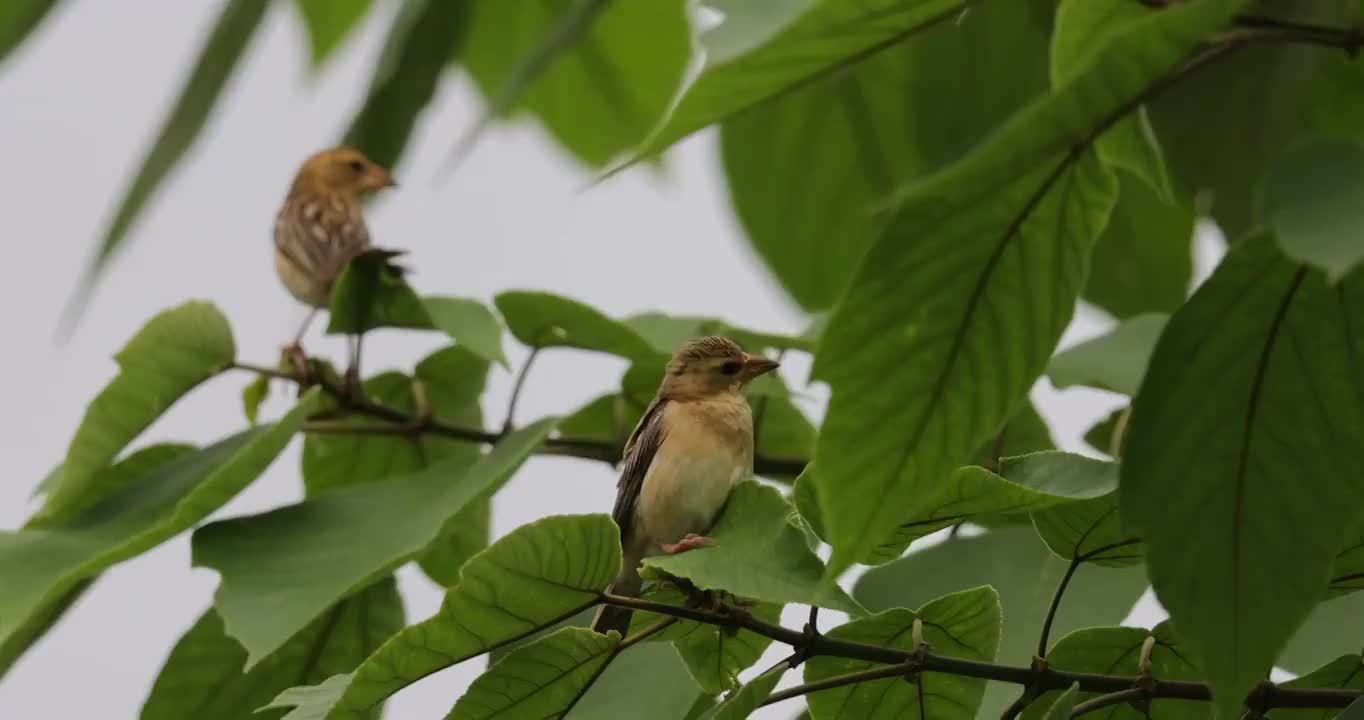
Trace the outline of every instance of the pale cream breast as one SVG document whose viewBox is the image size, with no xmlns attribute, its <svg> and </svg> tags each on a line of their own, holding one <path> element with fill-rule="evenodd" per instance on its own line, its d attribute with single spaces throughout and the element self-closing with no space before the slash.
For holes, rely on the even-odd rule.
<svg viewBox="0 0 1364 720">
<path fill-rule="evenodd" d="M 739 395 L 722 398 L 670 403 L 664 408 L 664 439 L 646 474 L 636 508 L 638 526 L 654 545 L 676 542 L 689 533 L 703 534 L 709 530 L 734 485 L 752 473 L 752 418 L 747 402 Z"/>
</svg>

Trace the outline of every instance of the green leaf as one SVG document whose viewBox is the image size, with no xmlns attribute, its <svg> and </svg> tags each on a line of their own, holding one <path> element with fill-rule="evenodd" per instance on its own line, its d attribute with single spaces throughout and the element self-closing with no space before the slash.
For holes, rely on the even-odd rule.
<svg viewBox="0 0 1364 720">
<path fill-rule="evenodd" d="M 1364 211 L 1360 208 L 1364 199 L 1364 144 L 1338 140 L 1316 140 L 1295 145 L 1284 152 L 1266 179 L 1263 202 L 1265 218 L 1286 255 L 1324 271 L 1331 283 L 1338 282 L 1364 259 Z"/>
<path fill-rule="evenodd" d="M 294 636 L 276 652 L 246 673 L 242 672 L 247 652 L 226 633 L 221 618 L 210 608 L 176 644 L 158 676 L 140 715 L 141 720 L 181 720 L 192 717 L 201 720 L 235 720 L 246 717 L 278 720 L 283 712 L 252 713 L 295 683 L 318 683 L 335 674 L 351 671 L 380 644 L 403 627 L 404 607 L 391 576 L 343 601 Z"/>
<path fill-rule="evenodd" d="M 1079 682 L 1073 682 L 1069 688 L 1058 695 L 1048 708 L 1043 720 L 1069 720 L 1078 701 L 1079 689 Z"/>
<path fill-rule="evenodd" d="M 817 345 L 817 337 L 796 336 L 758 331 L 739 327 L 718 318 L 698 316 L 675 316 L 657 312 L 645 312 L 626 317 L 622 322 L 648 341 L 659 354 L 669 355 L 687 340 L 694 337 L 708 335 L 720 335 L 727 336 L 749 352 L 759 353 L 765 350 L 781 350 L 796 349 L 812 353 Z"/>
<path fill-rule="evenodd" d="M 700 692 L 678 654 L 669 643 L 642 643 L 628 649 L 609 665 L 572 711 L 571 720 L 617 720 L 621 718 L 649 717 L 659 720 L 688 720 L 693 717 L 688 711 L 689 707 L 697 703 Z"/>
<path fill-rule="evenodd" d="M 1310 673 L 1281 684 L 1285 688 L 1345 688 L 1364 691 L 1364 658 L 1358 653 L 1341 656 Z M 1338 715 L 1343 720 L 1349 720 L 1348 709 L 1343 712 L 1336 709 L 1313 708 L 1295 709 L 1282 708 L 1271 710 L 1267 716 L 1273 720 L 1330 720 Z"/>
<path fill-rule="evenodd" d="M 714 546 L 674 555 L 646 558 L 643 565 L 689 580 L 701 589 L 722 589 L 742 597 L 780 604 L 793 603 L 818 605 L 861 615 L 861 608 L 836 587 L 822 585 L 823 563 L 807 548 L 801 530 L 788 518 L 794 511 L 777 490 L 754 481 L 743 481 L 734 488 L 721 515 L 708 535 L 716 542 Z M 764 558 L 762 563 L 754 563 L 753 558 Z"/>
<path fill-rule="evenodd" d="M 643 405 L 629 402 L 622 394 L 606 394 L 598 397 L 564 418 L 559 427 L 561 434 L 565 437 L 611 442 L 623 446 L 631 431 L 638 422 L 645 409 Z"/>
<path fill-rule="evenodd" d="M 1062 558 L 1113 567 L 1121 567 L 1141 563 L 1143 558 L 1140 540 L 1129 533 L 1123 532 L 1119 511 L 1117 489 L 1101 497 L 1058 505 L 1031 513 L 1033 522 L 1042 539 L 1052 551 Z M 1117 478 L 1118 466 L 1114 463 L 1105 463 L 1086 459 L 1100 472 Z"/>
<path fill-rule="evenodd" d="M 229 631 L 249 651 L 249 666 L 257 663 L 330 606 L 417 557 L 460 518 L 461 512 L 496 491 L 551 432 L 555 421 L 548 419 L 519 430 L 466 470 L 464 459 L 454 455 L 413 474 L 336 490 L 291 506 L 256 515 L 215 522 L 197 530 L 192 541 L 194 565 L 216 569 L 222 577 L 214 602 Z"/>
<path fill-rule="evenodd" d="M 512 333 L 520 342 L 533 348 L 568 347 L 607 353 L 633 360 L 655 361 L 661 366 L 666 358 L 628 325 L 611 319 L 593 308 L 572 299 L 544 292 L 510 291 L 499 294 L 494 301 Z"/>
<path fill-rule="evenodd" d="M 946 595 L 924 605 L 917 612 L 901 608 L 892 609 L 836 627 L 827 634 L 831 638 L 913 651 L 915 647 L 912 629 L 916 619 L 922 620 L 922 637 L 936 654 L 985 662 L 993 662 L 998 647 L 1001 625 L 999 595 L 987 586 Z M 893 718 L 974 720 L 987 683 L 981 679 L 942 674 L 919 673 L 907 682 L 905 677 L 894 677 L 839 687 L 807 696 L 811 717 L 825 720 L 860 718 Z M 878 667 L 875 662 L 830 656 L 816 656 L 807 663 L 803 680 L 810 683 Z"/>
<path fill-rule="evenodd" d="M 69 446 L 59 485 L 52 489 L 35 523 L 46 523 L 73 517 L 117 490 L 119 486 L 98 482 L 98 475 L 123 449 L 182 396 L 231 365 L 236 351 L 228 321 L 214 306 L 201 302 L 189 302 L 156 315 L 114 356 L 120 372 L 89 405 Z M 128 476 L 107 476 L 130 481 Z"/>
<path fill-rule="evenodd" d="M 311 61 L 315 67 L 320 66 L 356 26 L 370 8 L 372 0 L 296 0 L 294 5 L 307 31 L 311 49 Z"/>
<path fill-rule="evenodd" d="M 640 142 L 666 110 L 692 53 L 686 5 L 682 0 L 557 0 L 549 2 L 510 3 L 499 0 L 474 0 L 471 32 L 464 53 L 464 65 L 486 98 L 492 115 L 521 110 L 532 112 L 563 147 L 586 164 L 599 167 Z"/>
<path fill-rule="evenodd" d="M 1204 679 L 1196 667 L 1185 658 L 1181 644 L 1168 623 L 1162 623 L 1152 630 L 1129 627 L 1105 627 L 1080 629 L 1063 637 L 1047 654 L 1048 666 L 1057 670 L 1108 675 L 1135 676 L 1139 673 L 1139 662 L 1142 646 L 1148 637 L 1155 637 L 1150 656 L 1152 676 L 1161 680 L 1182 681 L 1200 681 Z M 1155 720 L 1203 720 L 1209 716 L 1206 702 L 1157 697 L 1151 701 L 1149 717 Z M 1052 691 L 1042 695 L 1023 712 L 1022 720 L 1051 720 L 1055 715 L 1048 707 L 1060 702 L 1063 692 Z M 1111 720 L 1142 720 L 1147 716 L 1129 705 L 1121 704 L 1106 710 Z M 1101 694 L 1081 691 L 1072 700 L 1076 703 L 1089 700 Z"/>
<path fill-rule="evenodd" d="M 929 486 L 961 464 L 1008 419 L 1023 400 L 1070 319 L 1085 276 L 1088 254 L 1116 198 L 1116 182 L 1080 140 L 1122 115 L 1131 101 L 1177 67 L 1208 32 L 1221 27 L 1241 3 L 1237 0 L 1218 0 L 1162 10 L 1118 32 L 1075 79 L 1026 109 L 952 168 L 909 188 L 898 200 L 895 219 L 868 253 L 832 317 L 815 363 L 815 374 L 829 383 L 833 392 L 818 444 L 823 519 L 833 548 L 829 568 L 835 574 L 866 558 L 915 508 Z"/>
<path fill-rule="evenodd" d="M 816 428 L 789 397 L 763 396 L 749 400 L 753 412 L 757 455 L 764 457 L 801 459 L 813 456 L 816 439 Z"/>
<path fill-rule="evenodd" d="M 1115 443 L 1122 441 L 1119 435 L 1121 431 L 1120 425 L 1125 425 L 1126 421 L 1122 416 L 1130 411 L 1128 407 L 1121 407 L 1114 410 L 1101 420 L 1089 428 L 1083 436 L 1084 441 L 1094 449 L 1115 458 L 1120 456 L 1119 449 Z"/>
<path fill-rule="evenodd" d="M 1047 550 L 1032 527 L 1011 527 L 992 530 L 978 537 L 956 537 L 865 572 L 854 587 L 854 597 L 873 611 L 906 605 L 921 604 L 946 593 L 987 584 L 997 589 L 1005 618 L 996 663 L 1027 666 L 1035 652 L 1042 622 L 1056 587 L 1068 565 Z M 1115 569 L 1087 565 L 1079 569 L 1069 585 L 1065 601 L 1052 627 L 1053 637 L 1080 628 L 1121 623 L 1148 585 L 1144 573 L 1137 568 Z M 996 717 L 1018 695 L 1016 687 L 993 683 L 987 687 L 979 717 Z"/>
<path fill-rule="evenodd" d="M 1168 320 L 1168 316 L 1161 314 L 1142 314 L 1123 320 L 1109 332 L 1076 345 L 1055 355 L 1048 364 L 1047 374 L 1054 386 L 1059 389 L 1077 386 L 1090 386 L 1132 396 L 1136 394 L 1147 368 L 1151 354 Z"/>
<path fill-rule="evenodd" d="M 33 616 L 47 612 L 85 579 L 148 550 L 191 527 L 229 501 L 266 469 L 298 430 L 311 405 L 311 395 L 277 423 L 247 430 L 196 452 L 185 446 L 157 445 L 142 450 L 97 475 L 95 481 L 119 488 L 77 516 L 17 532 L 0 534 L 0 576 L 5 577 L 5 592 L 0 597 L 0 642 L 6 642 Z"/>
<path fill-rule="evenodd" d="M 403 271 L 389 261 L 397 254 L 393 251 L 374 248 L 366 251 L 350 260 L 335 281 L 332 291 L 327 334 L 362 334 L 374 329 L 384 327 L 418 329 L 432 329 L 432 322 L 421 300 L 403 278 Z"/>
<path fill-rule="evenodd" d="M 732 203 L 754 249 L 786 291 L 805 309 L 828 308 L 838 299 L 862 254 L 886 224 L 869 210 L 898 186 L 959 155 L 1027 101 L 1047 90 L 1045 67 L 1047 29 L 1030 1 L 997 4 L 986 11 L 968 11 L 959 21 L 912 37 L 834 72 L 812 77 L 805 85 L 765 98 L 721 124 L 721 150 Z M 712 34 L 726 28 L 734 12 L 753 14 L 742 2 L 727 4 L 725 22 L 701 38 L 709 50 Z M 824 3 L 819 12 L 829 15 L 836 3 Z"/>
<path fill-rule="evenodd" d="M 1364 531 L 1359 536 L 1350 541 L 1345 549 L 1340 552 L 1336 557 L 1332 567 L 1330 588 L 1333 596 L 1337 596 L 1364 589 Z"/>
<path fill-rule="evenodd" d="M 458 513 L 442 528 L 441 533 L 426 549 L 417 561 L 422 570 L 431 580 L 447 588 L 457 584 L 460 570 L 465 563 L 488 545 L 491 534 L 491 497 L 474 501 Z"/>
<path fill-rule="evenodd" d="M 268 398 L 270 387 L 270 377 L 263 375 L 258 375 L 254 380 L 243 388 L 242 395 L 243 411 L 249 423 L 253 425 L 257 424 L 261 404 Z"/>
<path fill-rule="evenodd" d="M 1192 202 L 1182 197 L 1174 204 L 1165 203 L 1148 186 L 1126 171 L 1118 171 L 1120 195 L 1112 214 L 1091 255 L 1091 269 L 1082 297 L 1118 318 L 1124 318 L 1147 312 L 1173 312 L 1183 303 L 1188 293 L 1193 273 L 1193 242 L 1196 216 Z"/>
<path fill-rule="evenodd" d="M 1051 49 L 1051 75 L 1056 85 L 1064 85 L 1093 58 L 1092 53 L 1115 34 L 1150 15 L 1151 9 L 1143 5 L 1122 0 L 1062 0 L 1058 7 Z M 1109 169 L 1123 168 L 1141 180 L 1166 204 L 1172 204 L 1174 195 L 1162 152 L 1143 105 L 1101 135 L 1095 143 L 1098 156 Z"/>
<path fill-rule="evenodd" d="M 216 21 L 182 87 L 178 98 L 122 199 L 116 214 L 101 240 L 83 283 L 67 308 L 72 320 L 83 311 L 93 283 L 163 181 L 196 140 L 261 21 L 269 4 L 268 0 L 229 0 L 224 3 Z"/>
<path fill-rule="evenodd" d="M 1268 672 L 1278 652 L 1321 597 L 1329 581 L 1331 560 L 1358 530 L 1364 477 L 1354 472 L 1356 439 L 1364 436 L 1364 382 L 1357 370 L 1364 353 L 1364 277 L 1356 274 L 1333 290 L 1321 275 L 1286 261 L 1264 235 L 1240 242 L 1166 327 L 1134 405 L 1126 438 L 1120 490 L 1125 524 L 1144 540 L 1153 587 L 1213 685 L 1220 715 L 1235 713 L 1247 691 Z M 1294 527 L 1292 543 L 1280 541 L 1283 527 Z"/>
<path fill-rule="evenodd" d="M 475 300 L 444 296 L 424 297 L 423 303 L 433 325 L 468 350 L 491 362 L 499 364 L 505 368 L 509 367 L 502 346 L 502 327 L 497 318 L 487 306 Z"/>
<path fill-rule="evenodd" d="M 670 114 L 642 145 L 637 155 L 644 157 L 654 156 L 682 138 L 706 126 L 731 118 L 763 101 L 789 91 L 908 39 L 936 24 L 957 16 L 963 8 L 963 3 L 950 0 L 877 0 L 853 5 L 823 2 L 814 5 L 796 20 L 763 43 L 735 57 L 711 56 L 694 81 L 682 92 Z"/>
<path fill-rule="evenodd" d="M 421 113 L 434 96 L 442 73 L 461 44 L 467 24 L 468 2 L 453 0 L 404 0 L 386 38 L 364 101 L 344 135 L 343 143 L 361 150 L 376 163 L 391 168 L 397 165 Z"/>
<path fill-rule="evenodd" d="M 1286 645 L 1277 658 L 1275 665 L 1296 673 L 1305 673 L 1318 666 L 1323 657 L 1359 651 L 1359 638 L 1364 636 L 1364 594 L 1355 593 L 1327 600 L 1319 604 Z"/>
<path fill-rule="evenodd" d="M 294 687 L 282 692 L 268 705 L 264 706 L 260 710 L 294 708 L 281 719 L 284 720 L 325 720 L 330 710 L 350 682 L 351 674 L 340 674 L 330 677 L 319 685 Z"/>
<path fill-rule="evenodd" d="M 755 678 L 749 683 L 739 688 L 732 693 L 721 703 L 708 711 L 702 716 L 703 720 L 742 720 L 749 717 L 771 694 L 783 676 L 790 668 L 788 662 L 781 662 Z"/>
<path fill-rule="evenodd" d="M 12 0 L 0 6 L 0 63 L 19 46 L 57 4 L 57 0 Z"/>
<path fill-rule="evenodd" d="M 620 570 L 619 531 L 607 515 L 581 516 L 552 516 L 516 529 L 465 564 L 460 584 L 447 593 L 441 608 L 434 617 L 403 630 L 359 667 L 334 709 L 331 718 L 355 718 L 395 692 L 425 676 L 515 640 L 597 604 L 600 594 Z M 525 646 L 503 658 L 499 665 L 516 656 Z"/>
<path fill-rule="evenodd" d="M 475 680 L 446 717 L 450 720 L 481 720 L 489 718 L 504 717 L 503 713 L 513 713 L 515 717 L 560 718 L 572 707 L 613 657 L 621 639 L 617 632 L 602 635 L 585 628 L 563 628 L 534 642 L 515 649 Z"/>
<path fill-rule="evenodd" d="M 755 664 L 772 641 L 765 636 L 746 630 L 733 631 L 729 628 L 678 621 L 674 626 L 684 624 L 692 627 L 683 629 L 684 635 L 673 642 L 692 676 L 704 694 L 712 696 L 737 687 L 739 673 Z M 761 603 L 747 609 L 755 618 L 779 625 L 782 605 Z M 649 624 L 659 619 L 644 613 L 636 614 L 643 615 Z"/>
</svg>

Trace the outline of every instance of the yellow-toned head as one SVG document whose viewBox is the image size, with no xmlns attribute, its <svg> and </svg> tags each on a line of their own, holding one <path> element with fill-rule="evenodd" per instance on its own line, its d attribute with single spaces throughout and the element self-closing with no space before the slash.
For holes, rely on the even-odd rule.
<svg viewBox="0 0 1364 720">
<path fill-rule="evenodd" d="M 746 353 L 730 339 L 718 336 L 704 336 L 689 340 L 676 351 L 669 362 L 659 393 L 663 397 L 680 400 L 704 398 L 724 393 L 736 392 L 753 379 L 776 369 L 780 364 L 763 356 Z"/>
<path fill-rule="evenodd" d="M 314 193 L 334 193 L 353 198 L 368 193 L 396 185 L 388 170 L 370 160 L 362 153 L 352 148 L 341 147 L 322 151 L 308 158 L 300 168 L 292 186 L 291 193 L 309 192 Z"/>
</svg>

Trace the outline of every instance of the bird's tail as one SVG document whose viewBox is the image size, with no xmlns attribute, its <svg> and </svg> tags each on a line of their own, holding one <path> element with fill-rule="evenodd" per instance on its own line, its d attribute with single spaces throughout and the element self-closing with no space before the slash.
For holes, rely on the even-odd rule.
<svg viewBox="0 0 1364 720">
<path fill-rule="evenodd" d="M 592 630 L 605 635 L 610 630 L 615 630 L 624 638 L 627 634 L 633 612 L 630 608 L 608 605 L 602 605 L 598 610 L 593 620 Z M 607 591 L 612 594 L 630 597 L 637 597 L 642 585 L 642 580 L 637 572 L 627 572 L 617 579 Z"/>
</svg>

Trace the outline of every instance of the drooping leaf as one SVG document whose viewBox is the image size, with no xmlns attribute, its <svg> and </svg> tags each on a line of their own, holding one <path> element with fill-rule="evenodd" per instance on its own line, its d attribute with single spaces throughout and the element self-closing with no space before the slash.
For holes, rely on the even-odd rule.
<svg viewBox="0 0 1364 720">
<path fill-rule="evenodd" d="M 78 515 L 16 532 L 0 534 L 0 573 L 5 579 L 5 592 L 0 595 L 0 642 L 5 642 L 36 614 L 42 614 L 72 591 L 81 581 L 152 548 L 191 527 L 229 501 L 266 469 L 298 430 L 311 404 L 311 394 L 276 424 L 260 426 L 240 433 L 196 452 L 184 446 L 151 446 L 96 475 L 96 480 L 118 488 Z"/>
<path fill-rule="evenodd" d="M 363 103 L 344 135 L 343 143 L 361 150 L 376 163 L 391 168 L 397 165 L 421 113 L 434 96 L 441 75 L 460 46 L 467 28 L 469 3 L 464 0 L 404 0 L 389 30 Z"/>
<path fill-rule="evenodd" d="M 643 565 L 689 580 L 701 589 L 722 589 L 742 597 L 780 604 L 790 603 L 815 604 L 859 615 L 862 610 L 837 587 L 827 587 L 822 584 L 823 563 L 807 548 L 800 529 L 788 518 L 794 511 L 777 490 L 754 481 L 743 481 L 734 488 L 721 515 L 707 535 L 715 541 L 714 546 L 674 555 L 647 558 Z M 754 558 L 764 558 L 762 563 L 753 562 Z"/>
<path fill-rule="evenodd" d="M 1127 676 L 1138 676 L 1141 647 L 1148 637 L 1153 636 L 1155 641 L 1150 656 L 1151 677 L 1174 681 L 1203 681 L 1203 677 L 1197 668 L 1189 662 L 1178 639 L 1168 623 L 1162 623 L 1152 630 L 1132 627 L 1100 627 L 1080 629 L 1065 635 L 1050 650 L 1047 657 L 1049 667 L 1065 671 Z M 1209 716 L 1206 702 L 1157 697 L 1151 701 L 1149 719 L 1154 720 L 1202 720 Z M 1051 691 L 1042 695 L 1023 712 L 1023 720 L 1052 720 L 1053 714 L 1047 708 L 1060 701 L 1061 691 Z M 1143 720 L 1143 713 L 1125 704 L 1119 704 L 1109 709 L 1106 716 L 1114 720 Z M 1077 703 L 1095 698 L 1099 693 L 1079 691 L 1073 700 Z"/>
<path fill-rule="evenodd" d="M 645 717 L 661 720 L 691 720 L 687 709 L 702 695 L 678 654 L 668 643 L 642 643 L 626 650 L 611 663 L 572 710 L 571 720 L 616 720 L 620 718 Z"/>
<path fill-rule="evenodd" d="M 465 459 L 453 456 L 413 474 L 336 490 L 296 504 L 262 514 L 215 522 L 197 530 L 192 541 L 194 565 L 213 568 L 222 576 L 214 602 L 230 633 L 249 651 L 248 665 L 253 666 L 340 599 L 368 585 L 424 552 L 465 509 L 496 491 L 547 436 L 555 423 L 551 418 L 529 426 L 502 440 L 494 449 L 465 471 Z M 446 461 L 453 465 L 455 474 L 446 469 Z"/>
<path fill-rule="evenodd" d="M 611 659 L 621 639 L 617 632 L 602 635 L 585 628 L 563 628 L 509 653 L 473 682 L 447 716 L 447 720 L 481 720 L 500 717 L 560 718 L 572 707 Z"/>
<path fill-rule="evenodd" d="M 1293 145 L 1282 154 L 1267 177 L 1264 192 L 1264 217 L 1283 250 L 1289 257 L 1321 269 L 1332 283 L 1339 281 L 1364 259 L 1364 144 L 1340 140 L 1316 140 Z"/>
<path fill-rule="evenodd" d="M 0 62 L 4 61 L 11 51 L 15 50 L 40 23 L 57 4 L 57 0 L 13 0 L 0 6 Z"/>
<path fill-rule="evenodd" d="M 913 611 L 902 608 L 892 609 L 836 627 L 828 633 L 828 637 L 914 651 L 913 625 L 917 617 L 922 623 L 922 637 L 935 654 L 986 662 L 994 661 L 1000 637 L 1001 617 L 998 593 L 986 586 L 942 596 Z M 945 674 L 918 673 L 910 679 L 894 677 L 840 687 L 806 696 L 812 718 L 819 720 L 866 718 L 888 718 L 974 720 L 986 685 L 984 680 Z M 878 666 L 874 662 L 831 656 L 816 656 L 807 663 L 803 680 L 810 683 Z"/>
<path fill-rule="evenodd" d="M 1346 596 L 1327 600 L 1319 604 L 1305 622 L 1300 626 L 1281 652 L 1275 662 L 1277 666 L 1296 673 L 1306 673 L 1318 666 L 1324 657 L 1359 651 L 1358 637 L 1364 636 L 1364 594 L 1353 593 Z"/>
<path fill-rule="evenodd" d="M 360 662 L 403 626 L 403 606 L 393 579 L 389 577 L 343 601 L 294 636 L 277 651 L 248 672 L 242 672 L 247 652 L 225 632 L 221 618 L 210 608 L 172 649 L 141 712 L 140 720 L 236 720 L 247 717 L 278 720 L 283 711 L 253 713 L 294 684 L 319 683 L 333 675 L 352 671 Z"/>
<path fill-rule="evenodd" d="M 619 531 L 607 515 L 552 516 L 514 530 L 464 565 L 460 584 L 448 592 L 440 610 L 434 616 L 399 633 L 365 661 L 348 680 L 327 717 L 342 719 L 357 718 L 398 690 L 434 672 L 516 640 L 576 614 L 598 602 L 601 593 L 620 570 Z M 526 645 L 503 658 L 501 664 L 532 645 Z"/>
<path fill-rule="evenodd" d="M 1312 672 L 1281 684 L 1285 688 L 1339 688 L 1360 690 L 1364 691 L 1364 657 L 1357 653 L 1341 656 Z M 1330 720 L 1338 715 L 1343 720 L 1350 720 L 1347 714 L 1336 709 L 1311 708 L 1297 709 L 1282 708 L 1269 711 L 1267 716 L 1275 720 Z"/>
<path fill-rule="evenodd" d="M 327 334 L 360 334 L 383 327 L 418 329 L 432 329 L 432 322 L 421 300 L 403 278 L 403 272 L 391 262 L 394 252 L 377 248 L 366 251 L 352 259 L 337 278 L 332 289 Z"/>
<path fill-rule="evenodd" d="M 307 31 L 311 49 L 311 61 L 315 67 L 320 66 L 353 30 L 370 8 L 373 0 L 296 0 L 294 5 Z"/>
<path fill-rule="evenodd" d="M 674 640 L 674 645 L 703 693 L 712 696 L 735 688 L 739 685 L 738 674 L 755 664 L 772 642 L 768 637 L 746 630 L 734 631 L 716 626 L 687 623 L 692 626 L 683 636 Z M 779 625 L 782 606 L 769 603 L 761 603 L 753 607 L 746 608 L 755 618 Z"/>
<path fill-rule="evenodd" d="M 236 349 L 227 319 L 213 306 L 196 300 L 157 314 L 115 356 L 120 372 L 91 403 L 69 445 L 59 484 L 48 493 L 48 499 L 35 521 L 35 525 L 70 518 L 116 491 L 119 487 L 98 482 L 98 475 L 124 448 L 183 395 L 232 364 Z M 133 479 L 122 474 L 106 478 Z"/>
<path fill-rule="evenodd" d="M 1010 2 L 991 7 L 988 12 L 969 12 L 957 22 L 928 30 L 834 73 L 812 79 L 806 85 L 766 99 L 721 124 L 721 149 L 732 202 L 755 250 L 788 293 L 807 309 L 827 308 L 837 300 L 859 258 L 885 224 L 870 210 L 897 186 L 927 172 L 969 147 L 1025 102 L 1046 91 L 1046 25 L 1029 2 Z M 744 12 L 742 2 L 724 10 Z M 956 91 L 960 87 L 973 87 L 971 94 Z"/>
<path fill-rule="evenodd" d="M 1171 320 L 1156 349 L 1142 389 L 1135 400 L 1126 439 L 1120 490 L 1124 524 L 1144 540 L 1152 582 L 1160 601 L 1178 625 L 1193 658 L 1208 673 L 1221 714 L 1233 713 L 1250 687 L 1267 673 L 1277 654 L 1328 587 L 1331 561 L 1359 527 L 1358 505 L 1364 497 L 1364 477 L 1350 470 L 1356 462 L 1353 450 L 1364 436 L 1364 378 L 1357 372 L 1363 355 L 1364 275 L 1353 275 L 1333 290 L 1322 275 L 1287 261 L 1264 235 L 1238 243 L 1207 282 Z M 1292 543 L 1278 541 L 1284 527 L 1294 527 Z"/>
<path fill-rule="evenodd" d="M 1169 318 L 1162 314 L 1142 314 L 1123 320 L 1109 332 L 1081 343 L 1055 355 L 1048 364 L 1047 374 L 1054 386 L 1060 389 L 1076 386 L 1090 386 L 1132 396 L 1136 394 L 1156 343 Z"/>
<path fill-rule="evenodd" d="M 507 323 L 510 332 L 521 342 L 533 348 L 554 347 L 570 347 L 607 353 L 633 360 L 650 359 L 662 364 L 661 354 L 633 329 L 578 301 L 544 292 L 510 291 L 496 295 L 495 304 Z"/>
<path fill-rule="evenodd" d="M 562 146 L 584 163 L 599 167 L 642 140 L 669 104 L 690 56 L 690 32 L 683 0 L 552 0 L 548 2 L 509 3 L 498 0 L 475 0 L 463 62 L 489 104 L 488 113 L 501 115 L 521 109 L 533 113 Z"/>
<path fill-rule="evenodd" d="M 425 309 L 435 327 L 449 336 L 466 349 L 493 363 L 497 363 L 506 368 L 508 364 L 502 348 L 502 328 L 500 322 L 487 306 L 475 300 L 445 296 L 423 297 Z"/>
<path fill-rule="evenodd" d="M 216 103 L 261 22 L 269 5 L 268 0 L 229 0 L 224 3 L 216 21 L 182 87 L 175 103 L 122 199 L 114 217 L 96 249 L 92 263 L 68 308 L 68 318 L 74 320 L 83 310 L 94 280 L 98 278 L 112 254 L 121 244 L 148 202 L 185 153 L 196 141 Z"/>
<path fill-rule="evenodd" d="M 1125 170 L 1118 174 L 1120 189 L 1119 199 L 1091 255 L 1091 268 L 1082 297 L 1120 319 L 1147 312 L 1171 313 L 1180 306 L 1188 294 L 1193 272 L 1193 243 L 1196 217 L 1193 202 L 1181 196 L 1173 205 L 1162 201 L 1150 187 Z"/>
<path fill-rule="evenodd" d="M 833 391 L 817 449 L 823 519 L 833 551 L 829 567 L 834 574 L 867 559 L 940 480 L 995 433 L 1021 403 L 1068 323 L 1085 275 L 1088 254 L 1116 198 L 1116 184 L 1084 140 L 1123 116 L 1131 102 L 1176 69 L 1209 32 L 1221 27 L 1241 3 L 1237 0 L 1219 0 L 1169 8 L 1122 28 L 1069 83 L 1032 105 L 951 168 L 909 188 L 896 204 L 894 221 L 868 252 L 831 319 L 816 360 L 815 374 L 828 382 Z"/>
<path fill-rule="evenodd" d="M 854 596 L 871 611 L 925 603 L 940 595 L 986 584 L 998 591 L 1005 620 L 996 663 L 1027 666 L 1036 650 L 1043 618 L 1058 583 L 1068 564 L 1050 553 L 1031 527 L 998 528 L 976 537 L 956 537 L 866 572 L 854 586 Z M 1052 629 L 1052 638 L 1079 628 L 1121 623 L 1148 585 L 1144 574 L 1139 568 L 1116 569 L 1085 565 L 1074 575 Z M 993 683 L 988 686 L 978 716 L 995 718 L 1018 695 L 1016 687 Z"/>
<path fill-rule="evenodd" d="M 743 720 L 751 715 L 771 694 L 789 668 L 788 662 L 781 662 L 730 694 L 725 700 L 701 716 L 703 720 Z"/>
<path fill-rule="evenodd" d="M 1118 504 L 1117 489 L 1100 497 L 1059 505 L 1032 512 L 1032 518 L 1036 529 L 1049 548 L 1061 558 L 1113 567 L 1122 567 L 1142 562 L 1143 556 L 1140 540 L 1129 533 L 1123 531 Z M 1104 463 L 1090 460 L 1099 470 L 1116 478 L 1118 467 L 1115 463 Z"/>
</svg>

